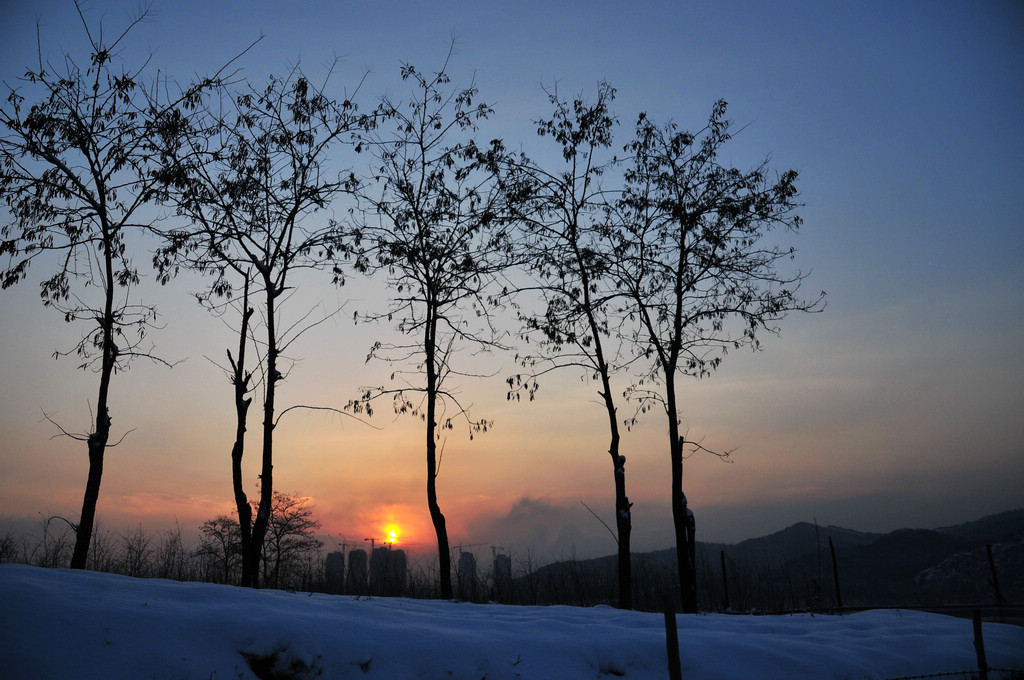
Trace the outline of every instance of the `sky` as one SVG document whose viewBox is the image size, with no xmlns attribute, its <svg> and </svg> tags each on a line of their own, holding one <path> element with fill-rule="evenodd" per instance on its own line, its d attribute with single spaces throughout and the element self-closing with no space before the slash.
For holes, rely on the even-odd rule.
<svg viewBox="0 0 1024 680">
<path fill-rule="evenodd" d="M 741 132 L 730 144 L 730 160 L 747 167 L 770 155 L 773 168 L 798 170 L 804 226 L 793 240 L 808 292 L 827 291 L 828 307 L 820 314 L 790 316 L 758 352 L 732 352 L 711 379 L 683 381 L 681 417 L 690 437 L 715 450 L 734 450 L 731 464 L 704 454 L 686 460 L 684 488 L 697 520 L 698 540 L 734 542 L 808 520 L 871 532 L 954 524 L 1024 505 L 1024 224 L 1020 210 L 1024 145 L 1024 7 L 1015 2 L 716 2 L 556 3 L 522 2 L 157 2 L 152 20 L 135 28 L 119 56 L 131 63 L 151 53 L 151 66 L 182 80 L 215 70 L 263 34 L 265 38 L 237 61 L 241 76 L 258 83 L 297 64 L 313 79 L 338 57 L 328 90 L 371 109 L 382 95 L 405 96 L 398 68 L 406 61 L 425 71 L 439 68 L 454 38 L 453 82 L 475 84 L 496 113 L 484 131 L 539 159 L 550 158 L 531 121 L 549 113 L 544 88 L 593 96 L 601 79 L 617 88 L 618 141 L 625 144 L 638 111 L 696 130 L 720 97 Z M 550 558 L 612 554 L 615 541 L 598 518 L 613 525 L 614 499 L 605 423 L 594 384 L 573 373 L 547 379 L 534 403 L 507 404 L 504 377 L 516 371 L 513 354 L 498 353 L 471 361 L 491 378 L 466 380 L 459 385 L 475 416 L 494 420 L 493 430 L 472 440 L 458 428 L 447 437 L 437 489 L 453 546 Z M 131 430 L 122 444 L 108 451 L 98 511 L 102 529 L 194 527 L 232 509 L 230 449 L 234 431 L 232 389 L 218 366 L 233 342 L 230 330 L 197 306 L 190 294 L 203 284 L 186 276 L 161 289 L 150 273 L 140 293 L 158 307 L 163 327 L 149 337 L 174 368 L 140 363 L 114 377 L 111 412 L 117 436 Z M 53 353 L 73 346 L 81 331 L 39 304 L 38 285 L 46 269 L 33 266 L 26 281 L 0 293 L 0 514 L 8 523 L 32 523 L 55 514 L 77 520 L 88 465 L 84 445 L 58 436 L 45 414 L 68 430 L 87 432 L 98 378 Z M 423 424 L 392 417 L 384 406 L 367 425 L 329 412 L 292 412 L 276 431 L 275 487 L 311 499 L 329 540 L 350 547 L 399 526 L 399 543 L 415 553 L 436 547 L 426 507 Z M 279 393 L 282 403 L 342 407 L 364 385 L 387 385 L 392 366 L 364 360 L 373 341 L 390 337 L 388 328 L 352 323 L 353 311 L 379 309 L 388 294 L 380 282 L 355 280 L 338 290 L 325 275 L 303 280 L 286 318 L 338 312 L 301 338 L 290 353 L 294 364 Z M 652 412 L 623 437 L 635 551 L 672 546 L 665 415 Z M 70 1 L 0 2 L 0 80 L 14 86 L 27 67 L 67 51 L 85 58 L 81 23 Z M 119 31 L 136 2 L 84 3 L 90 26 Z M 255 495 L 257 466 L 252 445 L 246 466 L 247 492 Z M 141 243 L 137 262 L 145 266 L 151 244 Z"/>
<path fill-rule="evenodd" d="M 627 677 L 645 680 L 664 678 L 668 662 L 663 614 L 600 607 L 518 606 L 382 597 L 356 598 L 316 593 L 257 591 L 203 583 L 187 583 L 0 564 L 0 593 L 6 606 L 0 621 L 0 650 L 5 658 L 5 673 L 11 680 L 80 678 L 143 677 L 155 679 L 254 677 L 245 671 L 247 657 L 266 662 L 287 677 L 437 677 L 509 679 Z M 738 616 L 729 614 L 676 615 L 681 676 L 694 680 L 728 677 L 788 678 L 889 678 L 978 669 L 972 621 L 934 613 L 889 609 L 841 615 Z M 1024 661 L 1024 627 L 987 622 L 982 625 L 983 654 L 989 669 L 1019 668 Z"/>
</svg>

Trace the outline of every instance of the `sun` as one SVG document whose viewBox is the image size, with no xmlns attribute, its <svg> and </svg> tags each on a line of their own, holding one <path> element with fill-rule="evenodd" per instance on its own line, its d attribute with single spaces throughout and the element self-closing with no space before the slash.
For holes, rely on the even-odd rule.
<svg viewBox="0 0 1024 680">
<path fill-rule="evenodd" d="M 393 544 L 397 541 L 399 532 L 397 525 L 391 524 L 386 527 L 386 541 L 391 544 Z"/>
</svg>

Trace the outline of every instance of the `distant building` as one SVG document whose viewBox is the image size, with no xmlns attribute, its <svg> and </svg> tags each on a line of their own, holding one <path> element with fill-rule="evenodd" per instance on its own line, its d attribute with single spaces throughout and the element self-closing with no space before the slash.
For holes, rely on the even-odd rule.
<svg viewBox="0 0 1024 680">
<path fill-rule="evenodd" d="M 343 552 L 336 551 L 330 553 L 326 556 L 325 567 L 325 583 L 326 591 L 331 594 L 339 594 L 344 591 L 345 561 L 345 557 Z"/>
<path fill-rule="evenodd" d="M 457 569 L 458 593 L 459 599 L 466 601 L 477 601 L 480 595 L 477 581 L 475 556 L 469 552 L 460 552 Z"/>
<path fill-rule="evenodd" d="M 396 550 L 389 547 L 374 548 L 370 569 L 370 587 L 372 594 L 393 597 L 404 595 L 405 590 L 407 566 L 407 558 L 403 550 Z"/>
<path fill-rule="evenodd" d="M 498 554 L 494 556 L 493 575 L 493 587 L 492 598 L 497 602 L 506 604 L 511 603 L 512 579 L 512 568 L 511 559 L 508 555 L 502 554 Z"/>
<path fill-rule="evenodd" d="M 367 555 L 365 550 L 357 549 L 350 552 L 348 558 L 348 571 L 346 579 L 346 586 L 345 590 L 347 594 L 356 595 L 363 595 L 367 594 L 367 584 L 368 574 Z"/>
</svg>

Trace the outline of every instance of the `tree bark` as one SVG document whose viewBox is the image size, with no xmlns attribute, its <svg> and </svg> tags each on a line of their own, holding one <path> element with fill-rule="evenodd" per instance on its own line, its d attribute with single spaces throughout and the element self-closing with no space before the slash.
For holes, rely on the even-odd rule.
<svg viewBox="0 0 1024 680">
<path fill-rule="evenodd" d="M 264 285 L 266 289 L 267 362 L 266 367 L 263 424 L 262 457 L 260 480 L 260 499 L 253 527 L 248 559 L 252 577 L 252 587 L 258 588 L 260 584 L 259 573 L 259 562 L 272 511 L 273 493 L 273 440 L 276 388 L 276 384 L 281 378 L 277 365 L 279 350 L 276 339 L 275 302 L 281 288 L 276 287 L 268 275 L 264 275 Z"/>
<path fill-rule="evenodd" d="M 102 320 L 102 359 L 96 409 L 95 431 L 89 435 L 87 440 L 89 468 L 81 515 L 76 530 L 76 541 L 70 565 L 71 569 L 85 569 L 92 537 L 102 475 L 105 451 L 109 438 L 111 420 L 109 416 L 108 401 L 109 386 L 117 358 L 117 348 L 114 341 L 114 281 L 112 239 L 111 228 L 103 218 L 102 225 L 105 286 L 104 309 Z"/>
<path fill-rule="evenodd" d="M 426 321 L 425 352 L 427 379 L 427 412 L 426 416 L 427 430 L 426 435 L 427 457 L 427 495 L 428 507 L 438 543 L 439 563 L 440 593 L 442 599 L 452 599 L 453 595 L 451 576 L 451 556 L 445 518 L 437 502 L 436 479 L 438 473 L 436 455 L 436 403 L 438 390 L 436 364 L 436 311 L 428 306 L 428 317 Z"/>
<path fill-rule="evenodd" d="M 619 453 L 619 436 L 617 431 L 613 431 L 609 452 L 613 460 L 615 483 L 615 494 L 616 524 L 618 539 L 618 607 L 622 609 L 633 609 L 632 595 L 631 554 L 630 540 L 631 534 L 631 504 L 625 492 L 625 479 L 624 458 Z M 609 415 L 614 418 L 613 408 Z"/>
<path fill-rule="evenodd" d="M 674 367 L 672 371 L 665 370 L 667 403 L 666 407 L 669 424 L 670 441 L 672 509 L 675 534 L 681 600 L 683 613 L 697 613 L 696 574 L 694 561 L 695 553 L 695 526 L 683 488 L 683 468 L 684 438 L 680 435 L 676 405 L 674 378 L 675 374 Z"/>
<path fill-rule="evenodd" d="M 236 416 L 236 435 L 231 454 L 232 462 L 232 479 L 234 496 L 239 522 L 242 557 L 241 585 L 245 587 L 255 587 L 253 565 L 250 559 L 252 539 L 252 510 L 244 489 L 242 467 L 248 410 L 252 399 L 245 396 L 249 388 L 251 375 L 245 372 L 245 360 L 249 320 L 254 311 L 248 306 L 249 296 L 249 280 L 247 276 L 244 287 L 242 324 L 239 334 L 238 362 L 232 360 Z"/>
<path fill-rule="evenodd" d="M 102 428 L 97 427 L 97 431 L 88 437 L 88 447 L 89 469 L 80 520 L 76 528 L 76 541 L 70 565 L 71 569 L 85 569 L 94 525 L 95 515 L 103 469 L 104 456 L 109 430 L 109 425 Z M 107 420 L 107 413 L 105 408 L 101 416 L 97 416 L 97 421 Z"/>
<path fill-rule="evenodd" d="M 619 454 L 620 435 L 618 429 L 615 407 L 611 395 L 611 387 L 606 365 L 602 364 L 601 376 L 603 389 L 602 393 L 609 421 L 611 435 L 609 451 L 613 464 L 615 495 L 615 508 L 617 540 L 618 607 L 624 609 L 632 609 L 631 549 L 630 545 L 631 525 L 631 505 L 625 491 L 625 458 Z"/>
</svg>

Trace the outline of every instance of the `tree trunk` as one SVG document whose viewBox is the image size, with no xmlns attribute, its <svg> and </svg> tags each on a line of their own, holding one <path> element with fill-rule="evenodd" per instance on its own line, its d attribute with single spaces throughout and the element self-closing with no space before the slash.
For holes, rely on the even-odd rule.
<svg viewBox="0 0 1024 680">
<path fill-rule="evenodd" d="M 676 542 L 677 562 L 680 585 L 680 593 L 683 613 L 697 613 L 695 554 L 695 527 L 692 513 L 689 509 L 683 487 L 683 467 L 684 439 L 679 432 L 675 393 L 674 366 L 671 371 L 665 368 L 666 386 L 666 409 L 668 417 L 670 438 L 672 510 Z"/>
<path fill-rule="evenodd" d="M 446 521 L 437 501 L 436 486 L 436 445 L 433 440 L 436 425 L 430 423 L 428 418 L 428 430 L 427 435 L 429 440 L 427 459 L 428 474 L 427 489 L 428 507 L 437 538 L 439 558 L 440 593 L 442 599 L 453 599 L 453 590 L 451 576 L 451 562 L 450 547 L 446 527 Z"/>
<path fill-rule="evenodd" d="M 236 362 L 232 360 L 233 374 L 232 378 L 235 392 L 236 426 L 236 435 L 231 454 L 232 462 L 232 478 L 234 497 L 239 520 L 242 563 L 241 585 L 245 587 L 255 587 L 252 565 L 250 558 L 252 538 L 252 510 L 245 492 L 243 483 L 242 466 L 248 410 L 252 399 L 245 396 L 249 388 L 251 375 L 245 372 L 245 357 L 247 344 L 248 324 L 254 310 L 248 306 L 249 294 L 249 281 L 248 276 L 245 282 L 243 300 L 243 315 L 239 338 L 238 358 Z"/>
<path fill-rule="evenodd" d="M 88 437 L 88 447 L 89 469 L 80 520 L 76 528 L 76 541 L 70 565 L 71 569 L 85 569 L 92 536 L 102 474 L 105 449 L 109 433 L 109 424 L 102 426 L 97 425 L 97 431 Z M 97 418 L 97 421 L 108 420 L 105 408 Z"/>
<path fill-rule="evenodd" d="M 96 424 L 94 432 L 89 435 L 87 443 L 89 462 L 89 469 L 80 520 L 76 529 L 76 541 L 70 565 L 71 569 L 85 569 L 92 537 L 102 475 L 105 451 L 109 438 L 111 420 L 109 416 L 108 401 L 109 386 L 116 362 L 117 350 L 114 340 L 114 289 L 113 254 L 110 242 L 110 227 L 103 223 L 103 237 L 106 245 L 103 249 L 105 282 L 104 309 L 102 320 L 102 359 L 96 409 Z"/>
<path fill-rule="evenodd" d="M 445 518 L 441 511 L 437 500 L 436 483 L 437 471 L 436 448 L 436 403 L 438 390 L 435 357 L 437 351 L 436 344 L 436 315 L 433 310 L 428 310 L 428 318 L 426 323 L 425 352 L 427 379 L 427 412 L 426 416 L 427 428 L 426 436 L 427 454 L 427 498 L 429 511 L 438 541 L 440 589 L 441 599 L 452 599 L 453 595 L 451 576 L 451 556 Z"/>
<path fill-rule="evenodd" d="M 240 404 L 236 403 L 238 422 L 236 432 L 236 439 L 232 449 L 232 476 L 236 508 L 239 519 L 240 535 L 240 544 L 242 555 L 242 564 L 241 585 L 245 587 L 255 587 L 251 557 L 252 549 L 252 511 L 246 494 L 243 489 L 241 463 L 243 455 L 246 412 L 250 401 L 246 400 Z"/>
<path fill-rule="evenodd" d="M 259 588 L 259 564 L 272 510 L 273 492 L 273 440 L 276 388 L 276 384 L 281 378 L 277 365 L 279 350 L 276 343 L 275 300 L 280 289 L 276 287 L 270 277 L 265 275 L 264 282 L 267 297 L 266 302 L 267 349 L 263 427 L 262 461 L 260 478 L 260 499 L 252 531 L 252 538 L 248 557 L 252 578 L 252 587 Z"/>
<path fill-rule="evenodd" d="M 618 607 L 624 609 L 633 609 L 632 597 L 631 552 L 630 542 L 631 530 L 631 504 L 625 492 L 625 478 L 624 461 L 618 452 L 619 439 L 617 431 L 612 436 L 610 453 L 616 466 L 614 471 L 615 481 L 615 493 L 616 523 L 618 538 Z"/>
<path fill-rule="evenodd" d="M 695 529 L 693 520 L 682 485 L 682 471 L 683 463 L 682 452 L 684 441 L 678 436 L 672 447 L 672 509 L 676 541 L 677 561 L 680 584 L 680 591 L 683 613 L 697 613 L 697 606 L 694 557 L 695 553 L 694 537 Z"/>
<path fill-rule="evenodd" d="M 590 296 L 590 280 L 586 264 L 577 245 L 575 223 L 573 223 L 573 250 L 580 270 L 585 311 L 594 343 L 594 357 L 598 366 L 602 384 L 601 394 L 605 407 L 609 423 L 610 438 L 609 453 L 612 460 L 615 492 L 615 509 L 617 549 L 618 607 L 622 609 L 632 609 L 631 549 L 630 545 L 631 529 L 631 505 L 625 491 L 625 457 L 619 454 L 620 437 L 617 417 L 611 385 L 609 365 L 604 358 L 600 327 L 595 314 L 593 302 Z"/>
<path fill-rule="evenodd" d="M 606 365 L 602 363 L 603 396 L 609 421 L 611 435 L 609 453 L 612 459 L 615 490 L 615 509 L 618 556 L 617 566 L 618 584 L 618 607 L 624 609 L 632 609 L 631 550 L 630 546 L 631 524 L 631 505 L 625 490 L 625 457 L 620 455 L 619 450 L 620 437 L 616 417 L 616 412 L 611 395 L 611 387 Z"/>
</svg>

